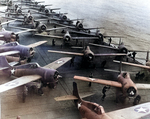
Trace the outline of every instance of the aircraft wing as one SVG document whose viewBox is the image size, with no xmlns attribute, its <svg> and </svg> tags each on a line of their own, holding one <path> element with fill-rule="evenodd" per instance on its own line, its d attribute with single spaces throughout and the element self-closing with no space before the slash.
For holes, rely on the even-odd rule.
<svg viewBox="0 0 150 119">
<path fill-rule="evenodd" d="M 56 69 L 60 67 L 71 59 L 71 57 L 64 57 L 66 58 L 61 58 L 43 67 L 45 68 Z"/>
<path fill-rule="evenodd" d="M 16 19 L 12 20 L 10 20 L 6 22 L 1 23 L 1 25 L 3 25 L 16 21 Z"/>
<path fill-rule="evenodd" d="M 97 36 L 94 34 L 88 33 L 80 31 L 71 30 L 68 32 L 73 33 L 75 33 L 84 35 L 93 36 Z"/>
<path fill-rule="evenodd" d="M 4 70 L 10 68 L 8 67 L 0 67 L 0 70 Z"/>
<path fill-rule="evenodd" d="M 34 43 L 27 46 L 28 47 L 32 47 L 33 48 L 43 44 L 47 42 L 48 41 L 40 41 L 35 43 Z"/>
<path fill-rule="evenodd" d="M 86 30 L 98 29 L 104 29 L 104 27 L 99 27 L 97 28 L 82 28 Z"/>
<path fill-rule="evenodd" d="M 65 54 L 74 55 L 83 56 L 85 54 L 81 53 L 69 52 L 60 51 L 48 50 L 48 52 L 58 53 Z"/>
<path fill-rule="evenodd" d="M 8 26 L 11 28 L 20 29 L 24 31 L 15 32 L 15 34 L 20 34 L 25 32 L 36 31 L 38 30 L 34 29 L 31 29 L 20 27 Z"/>
<path fill-rule="evenodd" d="M 147 84 L 137 83 L 135 84 L 137 88 L 138 89 L 150 89 L 150 84 Z"/>
<path fill-rule="evenodd" d="M 150 102 L 146 103 L 145 103 L 130 107 L 122 109 L 116 110 L 117 111 L 112 111 L 105 114 L 109 114 L 107 115 L 109 116 L 113 119 L 149 119 L 150 117 Z"/>
<path fill-rule="evenodd" d="M 125 38 L 127 37 L 121 36 L 113 36 L 105 35 L 104 38 L 108 37 L 113 38 Z"/>
<path fill-rule="evenodd" d="M 91 82 L 98 83 L 111 86 L 117 87 L 121 88 L 122 86 L 122 84 L 116 81 L 111 81 L 100 79 L 92 78 L 80 76 L 74 76 L 74 79 L 85 81 Z"/>
<path fill-rule="evenodd" d="M 36 34 L 34 35 L 36 36 L 40 36 L 45 37 L 56 38 L 63 39 L 63 36 L 60 36 L 48 35 Z"/>
<path fill-rule="evenodd" d="M 122 64 L 131 65 L 132 66 L 144 68 L 146 69 L 150 69 L 150 66 L 148 66 L 137 64 L 125 62 L 122 62 Z M 113 62 L 120 63 L 120 61 L 113 60 Z"/>
<path fill-rule="evenodd" d="M 46 29 L 46 32 L 51 31 L 63 29 L 67 28 L 67 26 L 63 27 L 54 28 Z"/>
<path fill-rule="evenodd" d="M 78 99 L 76 96 L 72 95 L 67 95 L 63 96 L 54 98 L 56 101 L 60 101 L 73 100 Z M 83 92 L 85 93 L 80 93 L 80 97 L 83 98 L 88 97 L 92 95 L 94 95 L 94 93 L 92 93 L 86 92 L 88 93 Z"/>
<path fill-rule="evenodd" d="M 5 56 L 10 55 L 19 54 L 21 52 L 17 51 L 10 51 L 6 52 L 0 53 L 0 56 Z"/>
<path fill-rule="evenodd" d="M 27 30 L 16 32 L 15 33 L 15 34 L 19 34 L 32 31 L 38 31 L 35 29 L 27 29 Z"/>
<path fill-rule="evenodd" d="M 41 76 L 37 75 L 27 75 L 29 76 L 24 76 L 11 81 L 4 84 L 0 85 L 0 93 L 1 93 L 6 91 L 17 87 L 28 83 L 32 81 L 37 80 L 41 78 Z"/>
<path fill-rule="evenodd" d="M 101 47 L 112 49 L 118 50 L 118 48 L 113 47 L 109 46 L 96 44 L 90 43 L 89 44 L 91 45 Z"/>
<path fill-rule="evenodd" d="M 91 40 L 100 39 L 97 37 L 70 37 L 74 40 L 78 39 L 83 40 Z"/>
<path fill-rule="evenodd" d="M 94 56 L 124 56 L 128 54 L 123 53 L 108 53 L 106 54 L 94 54 Z"/>
<path fill-rule="evenodd" d="M 129 50 L 129 52 L 135 52 L 133 51 L 138 52 L 147 52 L 149 51 L 141 50 Z"/>
</svg>

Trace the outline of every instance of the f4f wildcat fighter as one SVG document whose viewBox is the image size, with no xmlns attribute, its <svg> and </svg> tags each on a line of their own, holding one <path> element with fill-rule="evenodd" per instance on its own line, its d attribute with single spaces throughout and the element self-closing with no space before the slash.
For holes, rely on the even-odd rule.
<svg viewBox="0 0 150 119">
<path fill-rule="evenodd" d="M 0 85 L 0 93 L 11 89 L 28 83 L 32 81 L 40 79 L 43 85 L 46 85 L 52 88 L 55 88 L 56 84 L 57 84 L 58 80 L 61 76 L 60 76 L 58 71 L 56 69 L 58 68 L 67 62 L 71 59 L 70 57 L 62 58 L 59 59 L 43 67 L 40 67 L 39 64 L 35 63 L 30 63 L 22 65 L 16 66 L 10 66 L 7 61 L 5 57 L 6 56 L 1 56 L 0 59 L 1 75 L 9 77 L 12 75 L 19 78 L 16 79 L 11 81 L 4 84 Z"/>
<path fill-rule="evenodd" d="M 47 42 L 48 41 L 40 41 L 35 43 L 34 43 L 27 46 L 21 45 L 17 42 L 13 42 L 7 43 L 3 45 L 1 45 L 0 49 L 0 53 L 4 52 L 13 51 L 19 51 L 19 58 L 15 57 L 12 57 L 12 60 L 10 55 L 9 57 L 9 61 L 7 62 L 10 62 L 14 60 L 15 58 L 16 60 L 15 61 L 19 60 L 18 61 L 21 59 L 22 60 L 27 59 L 25 60 L 30 61 L 34 54 L 34 49 L 33 48 L 38 46 Z"/>
<path fill-rule="evenodd" d="M 58 53 L 69 54 L 77 56 L 83 56 L 83 63 L 88 64 L 89 64 L 93 61 L 95 57 L 104 56 L 124 56 L 127 54 L 123 53 L 107 53 L 103 54 L 105 53 L 101 54 L 103 53 L 99 54 L 95 54 L 91 51 L 89 46 L 87 46 L 87 47 L 83 52 L 83 53 L 68 52 L 59 51 L 49 50 L 47 51 L 49 52 Z"/>
<path fill-rule="evenodd" d="M 74 76 L 74 79 L 85 81 L 91 82 L 98 83 L 106 85 L 112 86 L 117 88 L 116 95 L 116 99 L 117 103 L 119 101 L 124 102 L 126 98 L 134 98 L 134 100 L 133 104 L 138 104 L 141 98 L 140 94 L 139 96 L 138 93 L 138 89 L 150 89 L 150 85 L 148 84 L 135 84 L 131 79 L 129 73 L 126 72 L 122 73 L 119 75 L 118 74 L 117 81 L 110 81 L 101 79 L 91 78 L 79 76 Z"/>
<path fill-rule="evenodd" d="M 99 105 L 99 104 L 87 101 L 86 101 L 81 98 L 80 97 L 78 93 L 77 85 L 74 81 L 73 84 L 73 95 L 68 95 L 60 97 L 56 97 L 55 100 L 58 101 L 70 100 L 74 100 L 75 104 L 79 111 L 82 118 L 89 119 L 130 119 L 128 118 L 136 119 L 149 117 L 150 113 L 149 111 L 150 109 L 150 103 L 146 103 L 142 104 L 127 108 L 117 110 L 106 113 L 103 107 L 104 106 Z"/>
</svg>

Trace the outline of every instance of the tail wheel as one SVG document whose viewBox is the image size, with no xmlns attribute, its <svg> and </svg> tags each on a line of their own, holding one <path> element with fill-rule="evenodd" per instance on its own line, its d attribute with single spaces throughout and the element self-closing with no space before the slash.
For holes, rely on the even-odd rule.
<svg viewBox="0 0 150 119">
<path fill-rule="evenodd" d="M 135 105 L 139 104 L 140 100 L 141 100 L 141 96 L 139 95 L 138 94 L 134 100 L 133 105 Z"/>
</svg>

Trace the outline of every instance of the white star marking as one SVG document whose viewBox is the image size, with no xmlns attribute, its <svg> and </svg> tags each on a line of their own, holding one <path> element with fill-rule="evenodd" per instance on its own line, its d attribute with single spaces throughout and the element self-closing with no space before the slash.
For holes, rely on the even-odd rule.
<svg viewBox="0 0 150 119">
<path fill-rule="evenodd" d="M 88 79 L 94 81 L 96 79 L 90 78 Z"/>
<path fill-rule="evenodd" d="M 12 69 L 11 72 L 12 75 L 14 75 L 15 71 L 15 69 Z"/>
<path fill-rule="evenodd" d="M 146 109 L 145 109 L 141 107 L 138 109 L 136 109 L 138 113 L 146 113 L 147 112 Z"/>
<path fill-rule="evenodd" d="M 78 110 L 81 106 L 81 103 L 78 103 Z"/>
<path fill-rule="evenodd" d="M 56 62 L 59 64 L 63 62 L 64 61 L 60 60 Z"/>
</svg>

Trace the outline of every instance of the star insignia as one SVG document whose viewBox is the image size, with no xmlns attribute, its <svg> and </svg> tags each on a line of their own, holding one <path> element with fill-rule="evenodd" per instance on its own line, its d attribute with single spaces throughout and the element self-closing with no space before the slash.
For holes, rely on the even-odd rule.
<svg viewBox="0 0 150 119">
<path fill-rule="evenodd" d="M 81 106 L 81 103 L 78 103 L 78 110 Z"/>
<path fill-rule="evenodd" d="M 59 64 L 63 62 L 64 61 L 60 60 L 56 62 Z"/>
<path fill-rule="evenodd" d="M 139 107 L 133 110 L 137 111 L 135 112 L 141 113 L 145 113 L 149 112 L 149 109 L 146 107 Z"/>
<path fill-rule="evenodd" d="M 92 78 L 90 78 L 88 79 L 94 81 L 96 79 Z"/>
<path fill-rule="evenodd" d="M 12 69 L 11 72 L 12 75 L 14 75 L 15 71 L 15 69 Z"/>
</svg>

